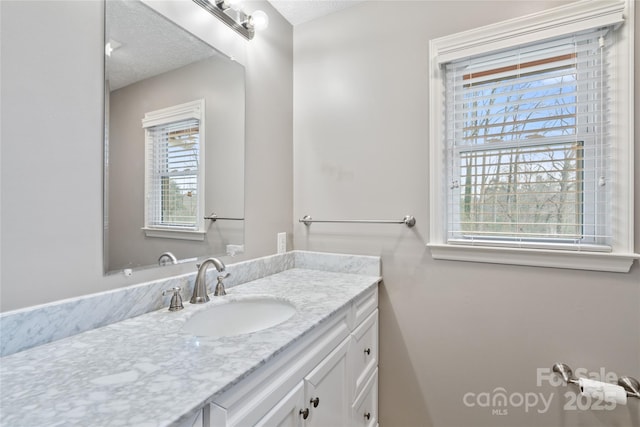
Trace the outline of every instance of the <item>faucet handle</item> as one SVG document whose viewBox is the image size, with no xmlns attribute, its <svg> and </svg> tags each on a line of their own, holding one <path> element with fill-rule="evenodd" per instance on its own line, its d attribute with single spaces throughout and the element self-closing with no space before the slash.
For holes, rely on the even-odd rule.
<svg viewBox="0 0 640 427">
<path fill-rule="evenodd" d="M 222 296 L 226 295 L 226 292 L 225 287 L 223 281 L 225 278 L 229 277 L 230 273 L 226 273 L 218 276 L 217 277 L 217 282 L 214 293 L 214 296 Z"/>
<path fill-rule="evenodd" d="M 181 287 L 175 287 L 170 289 L 162 291 L 162 295 L 165 296 L 167 292 L 173 292 L 173 294 L 170 302 L 169 311 L 178 311 L 184 308 L 181 295 L 180 296 Z"/>
</svg>

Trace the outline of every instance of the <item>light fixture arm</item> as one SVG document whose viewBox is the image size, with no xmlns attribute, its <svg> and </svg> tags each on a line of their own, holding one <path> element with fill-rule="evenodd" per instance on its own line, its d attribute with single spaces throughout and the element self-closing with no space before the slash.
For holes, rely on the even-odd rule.
<svg viewBox="0 0 640 427">
<path fill-rule="evenodd" d="M 227 13 L 225 11 L 229 9 L 228 3 L 223 0 L 220 1 L 216 0 L 212 0 L 215 4 L 207 0 L 192 0 L 198 5 L 219 19 L 228 26 L 237 32 L 248 40 L 253 39 L 255 32 L 253 28 L 249 28 L 243 24 L 250 18 L 247 14 L 241 11 L 237 12 L 238 16 L 238 20 L 235 19 Z"/>
<path fill-rule="evenodd" d="M 247 39 L 249 40 L 253 39 L 256 30 L 264 29 L 268 24 L 268 16 L 263 11 L 256 11 L 251 15 L 232 5 L 239 0 L 192 0 L 197 4 L 210 13 L 215 16 L 231 28 Z"/>
</svg>

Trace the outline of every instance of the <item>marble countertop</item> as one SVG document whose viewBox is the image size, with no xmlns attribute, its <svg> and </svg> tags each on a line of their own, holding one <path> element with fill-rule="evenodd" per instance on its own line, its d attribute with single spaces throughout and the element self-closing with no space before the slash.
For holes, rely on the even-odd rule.
<svg viewBox="0 0 640 427">
<path fill-rule="evenodd" d="M 183 415 L 190 413 L 224 392 L 335 314 L 359 296 L 377 285 L 380 277 L 294 268 L 231 288 L 226 297 L 213 297 L 209 304 L 192 305 L 185 301 L 185 310 L 170 313 L 166 308 L 23 351 L 0 359 L 0 426 L 169 426 Z M 228 300 L 245 298 L 250 295 L 270 296 L 286 300 L 294 305 L 298 311 L 290 319 L 274 327 L 250 334 L 219 338 L 192 337 L 181 330 L 186 320 L 197 312 Z"/>
</svg>

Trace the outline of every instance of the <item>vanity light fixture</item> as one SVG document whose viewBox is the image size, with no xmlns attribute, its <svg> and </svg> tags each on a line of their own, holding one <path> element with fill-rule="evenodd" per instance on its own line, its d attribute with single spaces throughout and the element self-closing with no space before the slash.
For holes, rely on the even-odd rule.
<svg viewBox="0 0 640 427">
<path fill-rule="evenodd" d="M 253 39 L 255 32 L 266 28 L 268 24 L 268 17 L 266 13 L 260 10 L 256 11 L 251 14 L 246 13 L 240 6 L 240 0 L 192 0 L 197 4 L 219 19 L 244 37 L 249 40 Z"/>
<path fill-rule="evenodd" d="M 224 11 L 230 8 L 237 9 L 238 6 L 240 2 L 240 0 L 215 0 L 215 4 L 216 6 Z"/>
<path fill-rule="evenodd" d="M 261 10 L 257 10 L 252 13 L 248 18 L 245 24 L 246 27 L 251 28 L 255 31 L 260 31 L 266 29 L 268 26 L 269 20 L 268 16 L 265 12 Z"/>
</svg>

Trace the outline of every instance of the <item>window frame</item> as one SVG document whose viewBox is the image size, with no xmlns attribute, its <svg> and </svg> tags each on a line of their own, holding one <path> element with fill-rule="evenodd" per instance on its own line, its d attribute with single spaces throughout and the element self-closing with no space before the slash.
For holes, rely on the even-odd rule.
<svg viewBox="0 0 640 427">
<path fill-rule="evenodd" d="M 634 260 L 640 258 L 634 251 L 634 215 L 633 160 L 634 140 L 633 117 L 634 60 L 633 31 L 634 4 L 633 0 L 603 2 L 584 0 L 518 18 L 431 40 L 429 44 L 430 136 L 429 148 L 430 183 L 429 187 L 430 215 L 430 233 L 428 246 L 434 259 L 606 271 L 628 272 Z M 616 43 L 611 47 L 614 59 L 613 70 L 615 81 L 611 91 L 613 100 L 612 111 L 617 120 L 611 133 L 616 138 L 612 144 L 614 166 L 613 217 L 613 235 L 610 252 L 565 250 L 560 246 L 549 245 L 542 248 L 526 246 L 510 247 L 486 244 L 452 244 L 447 241 L 447 224 L 446 205 L 449 192 L 445 177 L 446 150 L 444 121 L 445 99 L 442 64 L 456 60 L 564 36 L 606 26 L 616 26 Z"/>
<path fill-rule="evenodd" d="M 203 241 L 206 234 L 204 215 L 205 173 L 205 99 L 194 101 L 157 110 L 146 113 L 142 121 L 142 126 L 145 131 L 145 175 L 144 198 L 144 225 L 142 229 L 147 237 L 165 238 Z M 151 221 L 149 217 L 149 196 L 150 188 L 153 187 L 149 170 L 150 166 L 148 160 L 154 148 L 154 141 L 148 129 L 190 119 L 198 119 L 198 125 L 199 142 L 198 153 L 197 196 L 196 223 L 195 228 L 164 226 L 150 225 Z"/>
</svg>

